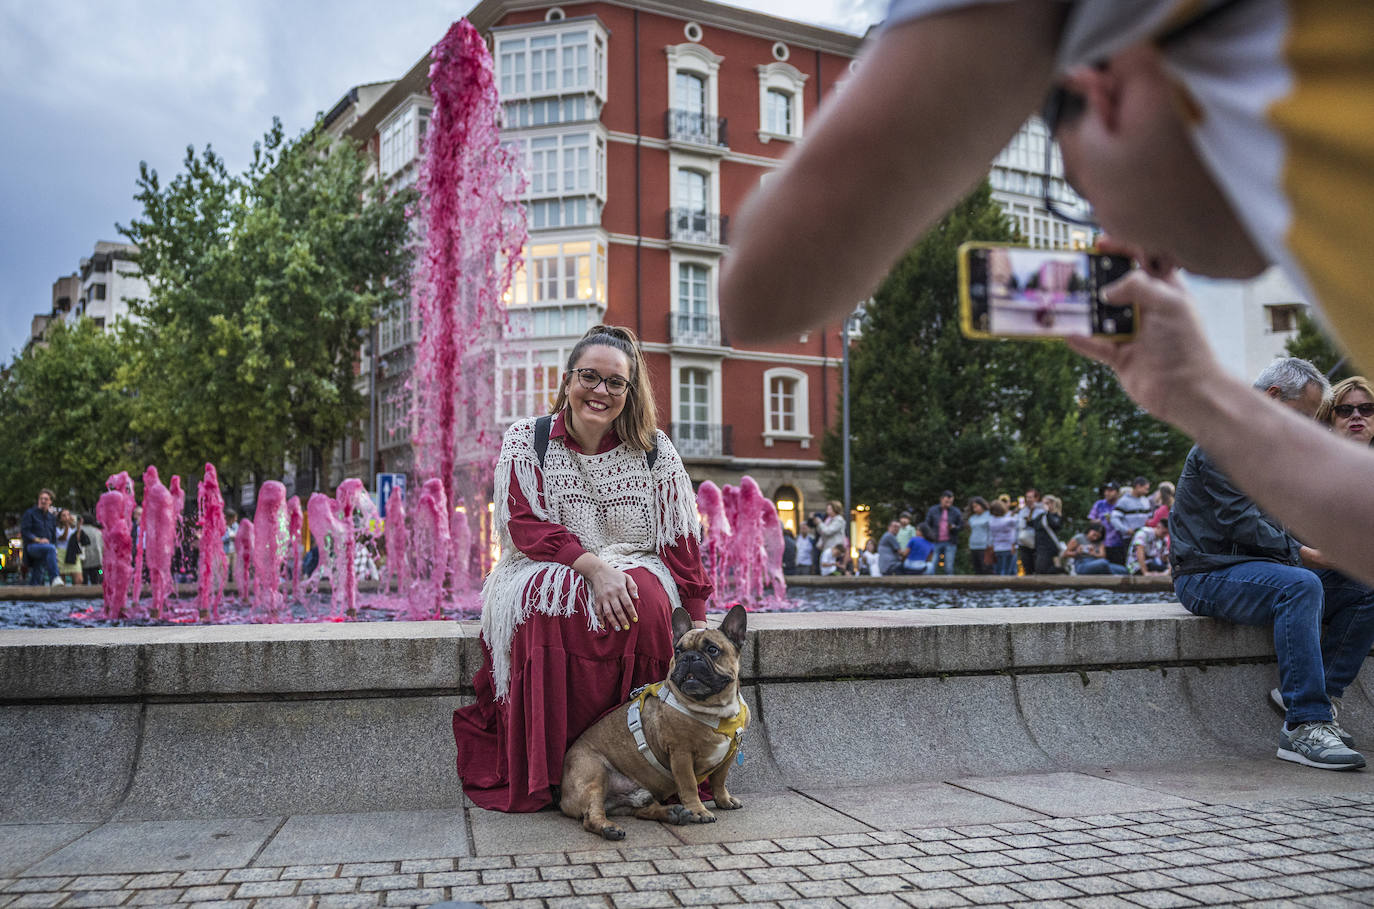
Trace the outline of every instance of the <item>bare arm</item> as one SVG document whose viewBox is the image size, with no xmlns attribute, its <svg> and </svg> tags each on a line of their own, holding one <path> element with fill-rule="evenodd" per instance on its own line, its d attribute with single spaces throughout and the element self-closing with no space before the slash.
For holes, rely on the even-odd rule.
<svg viewBox="0 0 1374 909">
<path fill-rule="evenodd" d="M 899 25 L 881 34 L 843 93 L 824 104 L 814 128 L 773 179 L 746 203 L 732 225 L 733 246 L 721 273 L 721 310 L 731 338 L 749 343 L 775 339 L 847 314 L 869 293 L 896 259 L 973 185 L 1046 92 L 1065 5 L 1041 0 L 1021 0 L 1015 3 L 977 5 Z"/>
<path fill-rule="evenodd" d="M 1137 271 L 1106 289 L 1113 302 L 1135 302 L 1140 306 L 1142 326 L 1135 341 L 1121 344 L 1094 339 L 1070 339 L 1070 346 L 1113 367 L 1129 395 L 1153 414 L 1189 434 L 1215 459 L 1230 479 L 1303 542 L 1320 551 L 1320 559 L 1367 583 L 1374 583 L 1374 451 L 1337 438 L 1321 426 L 1259 393 L 1221 368 L 1207 344 L 1183 287 L 1171 279 L 1162 279 Z"/>
</svg>

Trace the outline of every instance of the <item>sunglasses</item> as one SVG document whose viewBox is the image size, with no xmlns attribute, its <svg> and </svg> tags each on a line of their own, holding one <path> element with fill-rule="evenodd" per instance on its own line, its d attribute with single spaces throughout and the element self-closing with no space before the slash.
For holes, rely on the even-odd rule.
<svg viewBox="0 0 1374 909">
<path fill-rule="evenodd" d="M 1332 409 L 1335 416 L 1344 419 L 1349 419 L 1357 410 L 1361 417 L 1368 419 L 1374 417 L 1374 402 L 1368 402 L 1357 404 L 1341 404 L 1335 405 Z"/>
<path fill-rule="evenodd" d="M 606 392 L 612 396 L 618 397 L 624 395 L 631 385 L 627 380 L 617 376 L 602 377 L 596 370 L 588 368 L 574 370 L 582 387 L 587 390 L 592 391 L 604 384 Z"/>
<path fill-rule="evenodd" d="M 1086 111 L 1086 100 L 1083 95 L 1071 91 L 1062 85 L 1055 85 L 1048 94 L 1039 113 L 1048 131 L 1045 141 L 1045 151 L 1042 172 L 1042 201 L 1047 212 L 1058 220 L 1077 225 L 1097 228 L 1097 224 L 1089 212 L 1089 217 L 1081 217 L 1064 210 L 1055 203 L 1051 193 L 1054 157 L 1055 137 L 1061 125 L 1076 121 Z"/>
</svg>

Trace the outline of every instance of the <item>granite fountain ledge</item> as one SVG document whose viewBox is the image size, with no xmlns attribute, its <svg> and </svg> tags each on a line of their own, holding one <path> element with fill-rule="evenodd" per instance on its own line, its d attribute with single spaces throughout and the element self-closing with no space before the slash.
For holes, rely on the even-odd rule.
<svg viewBox="0 0 1374 909">
<path fill-rule="evenodd" d="M 481 658 L 476 623 L 423 622 L 0 631 L 0 771 L 9 782 L 0 796 L 0 822 L 58 822 L 427 809 L 458 806 L 463 801 L 452 770 L 451 710 L 470 701 L 470 679 Z M 1264 696 L 1277 677 L 1269 633 L 1194 617 L 1177 605 L 754 614 L 744 655 L 745 695 L 755 713 L 743 765 L 731 780 L 742 791 L 825 784 L 907 782 L 975 771 L 1024 772 L 1103 764 L 1138 766 L 1173 760 L 1272 755 L 1272 730 L 1278 727 Z M 1348 692 L 1344 720 L 1361 739 L 1374 733 L 1374 708 L 1362 683 Z"/>
</svg>

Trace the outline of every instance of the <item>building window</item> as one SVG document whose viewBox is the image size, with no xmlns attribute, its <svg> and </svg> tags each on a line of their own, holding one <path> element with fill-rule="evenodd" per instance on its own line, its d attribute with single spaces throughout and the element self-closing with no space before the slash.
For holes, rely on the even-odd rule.
<svg viewBox="0 0 1374 909">
<path fill-rule="evenodd" d="M 675 184 L 675 207 L 686 210 L 691 213 L 704 215 L 709 212 L 709 175 L 703 172 L 687 168 L 678 168 Z"/>
<path fill-rule="evenodd" d="M 709 268 L 704 265 L 696 263 L 680 263 L 679 270 L 678 300 L 680 312 L 702 320 L 703 324 L 709 313 L 709 299 L 708 294 Z"/>
<path fill-rule="evenodd" d="M 92 299 L 98 301 L 106 300 L 107 288 L 104 283 L 95 283 L 91 285 Z"/>
<path fill-rule="evenodd" d="M 757 67 L 759 78 L 759 105 L 760 115 L 759 140 L 765 143 L 775 138 L 788 139 L 800 138 L 803 131 L 803 108 L 804 88 L 808 77 L 789 63 L 776 62 Z"/>
<path fill-rule="evenodd" d="M 383 178 L 389 177 L 417 159 L 426 132 L 431 112 L 429 108 L 412 104 L 383 124 L 381 128 L 380 155 L 380 165 Z"/>
<path fill-rule="evenodd" d="M 794 369 L 776 368 L 765 371 L 764 380 L 765 444 L 771 445 L 774 439 L 800 439 L 804 447 L 808 447 L 810 438 L 808 420 L 807 377 L 805 373 Z"/>
<path fill-rule="evenodd" d="M 679 384 L 678 423 L 687 428 L 684 435 L 689 438 L 704 440 L 708 438 L 711 419 L 711 409 L 710 405 L 711 391 L 710 383 L 711 373 L 705 368 L 688 367 L 679 370 Z"/>
<path fill-rule="evenodd" d="M 502 355 L 498 372 L 500 385 L 498 397 L 500 418 L 507 422 L 525 417 L 545 415 L 551 412 L 558 393 L 562 361 L 567 352 L 560 348 L 508 351 Z"/>
<path fill-rule="evenodd" d="M 792 127 L 792 108 L 794 99 L 790 93 L 777 89 L 769 88 L 766 93 L 765 130 L 776 135 L 790 136 L 793 134 Z"/>
<path fill-rule="evenodd" d="M 378 342 L 379 354 L 384 355 L 411 342 L 412 338 L 411 300 L 408 296 L 394 302 L 383 315 L 378 324 Z"/>
<path fill-rule="evenodd" d="M 710 146 L 725 146 L 724 119 L 718 117 L 717 78 L 720 65 L 724 58 L 695 43 L 689 43 L 666 47 L 669 92 L 667 130 L 669 139 Z"/>
<path fill-rule="evenodd" d="M 1266 306 L 1269 318 L 1271 333 L 1285 333 L 1294 332 L 1299 329 L 1299 315 L 1304 306 L 1298 304 L 1286 304 Z"/>
<path fill-rule="evenodd" d="M 380 406 L 379 444 L 383 447 L 406 442 L 411 438 L 410 411 L 409 402 L 404 391 L 398 389 L 391 394 L 383 396 Z"/>
<path fill-rule="evenodd" d="M 557 302 L 606 303 L 606 245 L 599 241 L 533 244 L 524 250 L 524 260 L 513 276 L 511 288 L 506 297 L 507 304 L 513 306 Z"/>
<path fill-rule="evenodd" d="M 570 29 L 560 23 L 561 27 L 531 35 L 511 36 L 499 40 L 495 57 L 499 72 L 498 85 L 503 99 L 512 99 L 521 96 L 554 95 L 562 93 L 589 92 L 604 96 L 604 41 L 603 36 L 585 27 Z"/>
</svg>

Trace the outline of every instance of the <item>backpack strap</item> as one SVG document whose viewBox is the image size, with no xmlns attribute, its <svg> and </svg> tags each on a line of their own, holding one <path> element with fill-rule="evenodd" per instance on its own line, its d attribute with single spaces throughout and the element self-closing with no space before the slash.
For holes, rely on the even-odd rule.
<svg viewBox="0 0 1374 909">
<path fill-rule="evenodd" d="M 534 427 L 534 445 L 539 465 L 542 471 L 544 466 L 545 458 L 550 436 L 553 415 L 545 415 L 536 419 Z"/>
<path fill-rule="evenodd" d="M 648 469 L 652 472 L 655 463 L 659 453 L 656 438 L 653 447 L 646 452 L 646 460 Z"/>
</svg>

